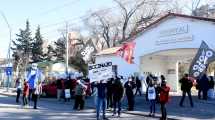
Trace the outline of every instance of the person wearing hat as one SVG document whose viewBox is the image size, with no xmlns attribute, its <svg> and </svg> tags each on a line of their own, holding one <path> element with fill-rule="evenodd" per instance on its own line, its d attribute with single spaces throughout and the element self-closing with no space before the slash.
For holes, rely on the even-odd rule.
<svg viewBox="0 0 215 120">
<path fill-rule="evenodd" d="M 169 100 L 169 95 L 170 87 L 166 85 L 165 77 L 162 75 L 161 76 L 161 86 L 159 90 L 160 92 L 159 100 L 160 100 L 161 111 L 162 117 L 161 115 L 161 120 L 166 120 L 167 118 L 166 104 Z"/>
</svg>

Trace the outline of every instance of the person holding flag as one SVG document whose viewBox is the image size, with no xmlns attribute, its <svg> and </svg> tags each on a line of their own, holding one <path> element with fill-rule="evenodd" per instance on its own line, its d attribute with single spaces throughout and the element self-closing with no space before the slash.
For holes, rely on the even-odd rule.
<svg viewBox="0 0 215 120">
<path fill-rule="evenodd" d="M 41 87 L 42 79 L 42 75 L 41 71 L 37 68 L 37 64 L 36 63 L 32 63 L 31 69 L 29 70 L 27 74 L 27 78 L 26 79 L 29 85 L 29 94 L 28 98 L 30 102 L 31 98 L 34 102 L 34 109 L 37 109 L 37 103 L 38 95 L 42 93 L 42 85 Z"/>
</svg>

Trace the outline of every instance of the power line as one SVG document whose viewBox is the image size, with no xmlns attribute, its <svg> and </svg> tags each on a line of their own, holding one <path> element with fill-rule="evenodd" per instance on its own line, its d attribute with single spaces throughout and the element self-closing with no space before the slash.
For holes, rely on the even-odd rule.
<svg viewBox="0 0 215 120">
<path fill-rule="evenodd" d="M 40 15 L 46 15 L 50 13 L 55 12 L 57 10 L 70 6 L 72 3 L 74 5 L 76 3 L 80 1 L 81 0 L 75 0 L 65 3 L 64 4 L 50 9 L 46 11 L 41 13 Z"/>
<path fill-rule="evenodd" d="M 110 9 L 113 13 L 114 8 L 115 9 L 120 7 L 117 5 L 116 6 L 107 8 L 100 10 L 94 12 L 89 15 L 86 15 L 79 17 L 74 18 L 61 21 L 56 23 L 43 25 L 39 25 L 42 26 L 40 27 L 44 29 L 52 27 L 56 27 L 56 25 L 62 25 L 63 28 L 63 25 L 62 24 L 66 22 L 70 22 L 74 21 L 73 22 L 77 20 L 80 21 L 84 21 L 82 20 L 87 19 L 91 17 L 93 15 L 91 14 L 102 12 L 104 13 L 108 11 L 111 12 L 109 11 Z M 49 33 L 53 31 L 57 31 L 60 29 L 58 28 L 55 29 L 48 32 L 44 33 L 44 35 Z M 69 25 L 67 26 L 69 27 L 73 26 L 76 24 L 74 23 Z M 125 3 L 123 4 L 129 4 L 133 1 L 129 1 Z M 80 29 L 84 29 L 81 27 L 81 28 L 79 27 Z M 131 24 L 135 24 L 137 23 L 133 23 Z M 117 24 L 112 25 L 114 26 Z M 151 0 L 150 2 L 152 2 Z M 161 2 L 163 2 L 162 0 Z"/>
</svg>

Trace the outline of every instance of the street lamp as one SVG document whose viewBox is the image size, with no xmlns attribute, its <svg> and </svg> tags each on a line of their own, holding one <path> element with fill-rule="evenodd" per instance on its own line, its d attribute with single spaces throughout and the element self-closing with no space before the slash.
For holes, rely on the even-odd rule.
<svg viewBox="0 0 215 120">
<path fill-rule="evenodd" d="M 1 16 L 3 17 L 6 23 L 9 30 L 9 43 L 7 57 L 7 61 L 8 59 L 7 64 L 8 66 L 6 67 L 13 67 L 9 65 L 12 65 L 11 60 L 10 54 L 10 50 L 12 38 L 12 31 L 11 26 L 10 26 L 6 17 L 2 11 L 0 11 Z M 11 84 L 9 84 L 11 77 L 11 75 L 8 75 L 7 80 L 7 92 L 9 89 L 9 85 Z"/>
</svg>

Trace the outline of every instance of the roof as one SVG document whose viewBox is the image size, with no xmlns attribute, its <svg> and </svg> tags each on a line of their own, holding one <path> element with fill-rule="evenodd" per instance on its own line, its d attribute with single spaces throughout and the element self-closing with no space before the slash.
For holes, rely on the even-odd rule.
<svg viewBox="0 0 215 120">
<path fill-rule="evenodd" d="M 103 55 L 107 55 L 116 53 L 121 47 L 111 47 L 113 48 L 108 48 L 103 50 L 96 54 L 96 56 Z"/>
<path fill-rule="evenodd" d="M 137 33 L 129 38 L 128 39 L 126 42 L 128 42 L 134 40 L 134 38 L 141 34 L 142 33 L 149 29 L 153 26 L 169 18 L 178 17 L 192 19 L 198 20 L 211 22 L 215 22 L 215 19 L 211 18 L 202 17 L 196 16 L 187 15 L 183 14 L 173 13 L 169 12 L 169 13 L 161 17 L 150 24 L 137 32 Z"/>
<path fill-rule="evenodd" d="M 149 29 L 153 26 L 161 22 L 166 19 L 173 17 L 179 17 L 192 19 L 206 21 L 211 22 L 215 22 L 215 19 L 211 18 L 201 17 L 188 15 L 182 14 L 173 13 L 169 12 L 169 13 L 165 15 L 162 17 L 161 17 L 150 24 L 142 29 L 143 30 L 138 31 L 135 35 L 127 39 L 129 40 L 125 41 L 128 42 L 134 40 L 134 38 L 135 38 L 140 35 L 144 32 Z M 105 49 L 96 54 L 96 56 L 103 55 L 114 54 L 118 49 L 119 51 L 120 47 L 115 47 L 111 48 Z"/>
<path fill-rule="evenodd" d="M 165 15 L 152 23 L 145 28 L 146 29 L 157 23 L 159 23 L 159 22 L 172 16 L 173 17 L 179 17 L 193 19 L 206 21 L 215 22 L 215 19 L 211 18 L 201 17 L 188 15 L 182 14 L 173 13 L 169 13 Z"/>
</svg>

